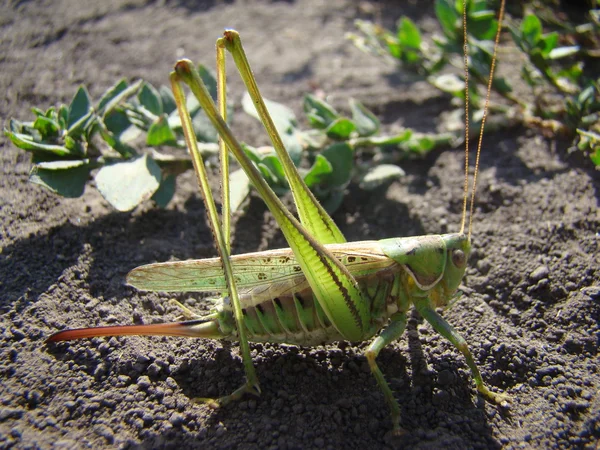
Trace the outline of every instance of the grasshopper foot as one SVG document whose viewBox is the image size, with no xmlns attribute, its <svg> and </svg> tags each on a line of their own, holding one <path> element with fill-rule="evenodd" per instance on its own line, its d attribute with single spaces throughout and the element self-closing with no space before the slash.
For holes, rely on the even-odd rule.
<svg viewBox="0 0 600 450">
<path fill-rule="evenodd" d="M 197 397 L 192 399 L 193 402 L 199 404 L 205 404 L 211 408 L 214 409 L 218 409 L 221 405 L 220 403 L 220 399 L 208 398 Z"/>
<path fill-rule="evenodd" d="M 394 423 L 391 431 L 391 435 L 394 437 L 398 437 L 403 436 L 407 434 L 407 430 L 402 427 L 401 427 L 399 423 Z"/>
<path fill-rule="evenodd" d="M 400 449 L 405 448 L 406 444 L 406 439 L 410 436 L 409 432 L 400 426 L 395 423 L 392 429 L 385 433 L 384 437 L 384 441 L 387 446 L 393 449 Z"/>
<path fill-rule="evenodd" d="M 478 386 L 478 390 L 487 400 L 500 406 L 504 408 L 509 408 L 511 401 L 511 397 L 505 394 L 495 393 L 488 389 L 485 385 L 480 385 L 482 386 Z"/>
<path fill-rule="evenodd" d="M 256 383 L 247 382 L 229 395 L 221 397 L 216 399 L 210 398 L 203 398 L 199 397 L 192 400 L 196 403 L 205 404 L 210 407 L 214 409 L 224 406 L 234 401 L 240 400 L 246 393 L 258 396 L 261 394 L 260 386 Z"/>
</svg>

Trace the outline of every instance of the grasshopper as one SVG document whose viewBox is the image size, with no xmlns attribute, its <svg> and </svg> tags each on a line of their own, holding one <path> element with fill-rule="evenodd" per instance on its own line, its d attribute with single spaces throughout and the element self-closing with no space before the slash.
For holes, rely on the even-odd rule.
<svg viewBox="0 0 600 450">
<path fill-rule="evenodd" d="M 347 243 L 341 232 L 304 183 L 287 152 L 264 103 L 237 32 L 227 29 L 216 44 L 219 93 L 219 110 L 190 60 L 178 60 L 170 77 L 187 144 L 192 157 L 219 256 L 215 258 L 150 264 L 136 268 L 127 275 L 127 283 L 141 290 L 175 292 L 215 292 L 221 295 L 211 313 L 200 317 L 181 305 L 187 320 L 173 323 L 86 328 L 60 331 L 47 340 L 53 342 L 101 336 L 140 335 L 184 336 L 239 341 L 246 380 L 244 384 L 229 395 L 216 399 L 196 399 L 216 407 L 238 399 L 247 393 L 260 394 L 260 387 L 250 355 L 249 342 L 271 342 L 311 346 L 342 340 L 357 342 L 374 338 L 364 354 L 390 410 L 394 434 L 402 433 L 399 405 L 376 362 L 379 351 L 403 334 L 411 305 L 464 355 L 478 390 L 486 399 L 505 406 L 508 399 L 505 395 L 492 392 L 485 384 L 465 340 L 434 308 L 447 305 L 455 295 L 464 275 L 471 248 L 472 219 L 465 234 L 468 191 L 468 154 L 465 164 L 465 190 L 461 230 L 457 233 L 409 237 Z M 230 52 L 285 171 L 299 215 L 299 222 L 276 196 L 233 135 L 225 120 L 225 51 Z M 290 248 L 231 256 L 229 237 L 229 151 L 233 155 L 265 202 L 281 228 Z M 223 215 L 219 218 L 186 105 L 183 83 L 189 86 L 219 134 L 222 169 Z M 503 0 L 494 53 L 494 62 L 504 7 Z M 470 218 L 473 214 L 475 177 L 470 204 Z M 481 133 L 476 157 L 478 163 L 481 146 Z M 489 86 L 485 110 L 489 101 Z"/>
</svg>

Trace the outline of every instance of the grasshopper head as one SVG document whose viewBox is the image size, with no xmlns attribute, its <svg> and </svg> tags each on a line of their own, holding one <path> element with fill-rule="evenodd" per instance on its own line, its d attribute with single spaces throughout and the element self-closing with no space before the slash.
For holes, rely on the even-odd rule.
<svg viewBox="0 0 600 450">
<path fill-rule="evenodd" d="M 454 295 L 463 279 L 471 249 L 471 244 L 467 235 L 460 233 L 446 234 L 441 236 L 446 248 L 446 261 L 443 275 L 439 283 L 432 289 L 430 297 L 435 307 L 446 306 Z"/>
<path fill-rule="evenodd" d="M 463 278 L 471 248 L 468 236 L 461 233 L 452 234 L 423 236 L 415 237 L 386 239 L 379 242 L 384 253 L 403 266 L 409 273 L 415 288 L 421 292 L 427 292 L 435 307 L 447 305 L 455 293 Z"/>
</svg>

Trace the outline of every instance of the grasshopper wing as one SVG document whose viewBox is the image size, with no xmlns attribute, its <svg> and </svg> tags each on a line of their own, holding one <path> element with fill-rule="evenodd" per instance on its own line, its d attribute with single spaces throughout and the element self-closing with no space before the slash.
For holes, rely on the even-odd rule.
<svg viewBox="0 0 600 450">
<path fill-rule="evenodd" d="M 310 287 L 291 249 L 286 248 L 232 256 L 231 260 L 236 284 L 242 293 L 249 293 L 253 295 L 274 297 L 290 292 L 303 290 Z M 140 290 L 172 292 L 210 292 L 227 293 L 227 288 L 220 258 L 201 259 L 149 264 L 134 269 L 127 275 L 127 283 Z M 336 258 L 346 266 L 351 274 L 356 277 L 367 276 L 371 273 L 396 264 L 385 255 L 376 241 L 363 241 L 350 244 L 330 244 L 325 246 Z"/>
</svg>

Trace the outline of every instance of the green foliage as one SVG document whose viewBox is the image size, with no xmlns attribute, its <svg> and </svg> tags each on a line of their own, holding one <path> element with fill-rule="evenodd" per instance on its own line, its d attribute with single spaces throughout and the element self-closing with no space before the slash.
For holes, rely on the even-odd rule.
<svg viewBox="0 0 600 450">
<path fill-rule="evenodd" d="M 84 87 L 79 88 L 70 104 L 44 111 L 34 108 L 35 121 L 22 122 L 12 118 L 5 132 L 15 145 L 32 153 L 30 180 L 62 196 L 77 197 L 82 195 L 87 181 L 93 175 L 96 187 L 110 204 L 119 211 L 128 211 L 150 198 L 160 206 L 166 205 L 174 194 L 177 175 L 193 166 L 187 154 L 178 155 L 141 151 L 145 147 L 168 147 L 185 148 L 181 123 L 171 90 L 163 86 L 157 88 L 141 80 L 131 84 L 121 79 L 94 103 Z M 351 99 L 349 103 L 350 117 L 346 117 L 325 101 L 308 94 L 304 100 L 305 119 L 311 127 L 304 131 L 292 110 L 276 102 L 265 100 L 276 127 L 294 163 L 298 166 L 305 160 L 310 165 L 310 169 L 301 169 L 307 184 L 329 211 L 333 211 L 341 204 L 346 186 L 354 179 L 365 189 L 373 189 L 405 174 L 399 167 L 389 164 L 381 171 L 375 162 L 357 165 L 356 150 L 375 152 L 381 156 L 370 160 L 396 160 L 408 155 L 421 155 L 440 145 L 447 145 L 455 139 L 454 135 L 418 135 L 409 130 L 391 136 L 379 135 L 380 123 L 374 114 L 358 101 Z M 275 191 L 281 196 L 289 190 L 281 163 L 272 148 L 246 147 L 246 151 Z M 187 100 L 195 133 L 205 154 L 217 152 L 217 134 L 194 97 Z M 240 206 L 250 191 L 250 185 L 243 172 L 236 171 L 231 174 L 232 206 L 234 210 Z M 199 66 L 199 72 L 212 94 L 216 98 L 216 80 L 204 66 Z M 414 45 L 420 37 L 417 29 L 406 24 L 403 32 Z M 244 111 L 254 117 L 259 118 L 251 100 L 247 94 L 242 101 Z"/>
<path fill-rule="evenodd" d="M 575 129 L 577 134 L 575 141 L 578 149 L 588 154 L 595 166 L 600 167 L 600 77 L 596 82 L 592 83 L 575 97 L 568 99 L 567 104 L 568 117 L 570 127 Z"/>
<path fill-rule="evenodd" d="M 497 126 L 513 126 L 517 117 L 525 126 L 541 127 L 550 132 L 565 134 L 573 138 L 573 147 L 589 152 L 596 167 L 600 159 L 598 147 L 598 80 L 585 76 L 586 63 L 593 67 L 593 59 L 600 57 L 600 10 L 596 1 L 588 13 L 588 22 L 576 25 L 557 19 L 558 15 L 547 3 L 524 4 L 524 9 L 536 8 L 535 14 L 526 14 L 520 22 L 510 23 L 508 29 L 517 47 L 525 56 L 521 69 L 522 78 L 532 88 L 534 101 L 527 102 L 512 95 L 512 88 L 506 79 L 494 77 L 492 88 L 512 106 L 499 109 L 505 114 L 496 121 Z M 443 36 L 433 38 L 433 46 L 422 41 L 420 29 L 409 19 L 404 17 L 399 20 L 396 31 L 387 30 L 367 21 L 355 22 L 360 34 L 352 34 L 348 37 L 362 50 L 393 61 L 403 68 L 425 77 L 433 86 L 457 98 L 464 99 L 464 76 L 445 70 L 449 62 L 462 69 L 463 19 L 462 1 L 436 0 L 435 11 Z M 471 83 L 469 94 L 474 109 L 481 108 L 483 99 L 479 91 L 486 87 L 493 49 L 493 42 L 498 26 L 494 11 L 487 9 L 485 0 L 469 0 L 467 6 L 469 57 L 469 77 L 477 83 Z M 544 33 L 544 25 L 554 30 Z"/>
<path fill-rule="evenodd" d="M 552 61 L 577 55 L 580 50 L 579 46 L 566 46 L 558 47 L 559 35 L 556 31 L 548 34 L 543 34 L 541 20 L 531 13 L 524 18 L 519 28 L 511 27 L 509 28 L 515 43 L 528 57 L 530 65 L 523 67 L 523 77 L 532 87 L 538 83 L 532 74 L 531 65 L 553 86 L 564 93 L 573 94 L 579 90 L 574 83 L 581 73 L 577 64 L 568 70 L 563 72 L 564 76 L 553 71 L 551 65 Z"/>
<path fill-rule="evenodd" d="M 142 140 L 146 132 L 145 144 L 149 146 L 165 146 L 184 147 L 183 136 L 172 95 L 165 89 L 158 90 L 148 83 L 141 81 L 130 84 L 123 79 L 109 89 L 94 104 L 85 87 L 80 87 L 69 105 L 61 105 L 57 108 L 51 107 L 45 111 L 33 107 L 35 118 L 31 123 L 11 119 L 5 133 L 16 146 L 32 153 L 32 167 L 29 181 L 39 184 L 60 195 L 67 197 L 81 196 L 92 171 L 97 168 L 94 177 L 97 188 L 109 203 L 119 211 L 128 211 L 147 198 L 157 195 L 157 202 L 166 204 L 168 193 L 173 191 L 175 174 L 192 167 L 188 157 L 171 157 L 155 152 L 151 155 L 141 155 L 134 144 Z"/>
<path fill-rule="evenodd" d="M 267 107 L 288 151 L 297 166 L 302 155 L 306 154 L 310 169 L 299 169 L 306 184 L 329 212 L 335 211 L 342 202 L 345 188 L 354 179 L 365 190 L 374 189 L 404 175 L 404 171 L 395 164 L 386 164 L 382 171 L 381 161 L 387 158 L 396 162 L 403 157 L 423 155 L 435 148 L 448 145 L 457 138 L 452 134 L 442 134 L 420 135 L 407 129 L 396 135 L 379 135 L 380 123 L 376 116 L 357 100 L 349 99 L 351 117 L 346 117 L 325 101 L 309 93 L 304 99 L 304 111 L 306 120 L 313 128 L 303 131 L 293 111 L 281 104 L 265 99 Z M 283 195 L 289 188 L 281 163 L 271 147 L 257 149 L 250 146 L 245 146 L 246 153 L 257 166 L 269 184 L 278 195 Z M 357 163 L 356 152 L 360 149 L 372 149 L 378 156 L 361 165 Z M 250 98 L 246 95 L 243 101 L 244 110 L 252 116 L 259 119 Z M 248 183 L 247 179 L 242 178 L 231 183 Z"/>
<path fill-rule="evenodd" d="M 362 34 L 350 34 L 349 37 L 361 50 L 391 59 L 404 68 L 425 77 L 435 87 L 458 98 L 464 99 L 464 77 L 460 75 L 443 73 L 450 62 L 461 68 L 463 51 L 462 3 L 451 0 L 435 0 L 435 12 L 444 36 L 434 37 L 434 46 L 429 45 L 422 40 L 421 33 L 416 24 L 406 17 L 402 17 L 398 22 L 396 32 L 386 30 L 368 21 L 356 20 L 356 26 Z M 469 71 L 472 78 L 485 88 L 485 80 L 489 71 L 493 47 L 492 40 L 495 36 L 498 24 L 493 10 L 488 9 L 484 0 L 472 0 L 467 2 L 467 15 L 470 46 L 469 51 L 470 64 Z M 503 95 L 510 96 L 511 88 L 504 79 L 496 78 L 494 82 L 496 87 Z M 473 84 L 470 94 L 472 102 L 477 106 L 480 101 L 478 86 Z"/>
</svg>

